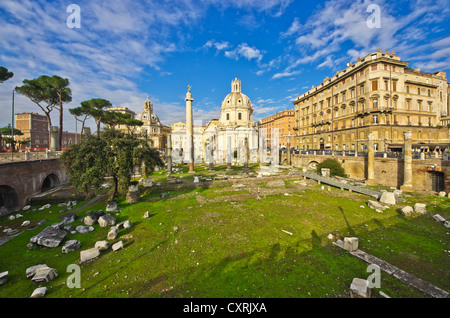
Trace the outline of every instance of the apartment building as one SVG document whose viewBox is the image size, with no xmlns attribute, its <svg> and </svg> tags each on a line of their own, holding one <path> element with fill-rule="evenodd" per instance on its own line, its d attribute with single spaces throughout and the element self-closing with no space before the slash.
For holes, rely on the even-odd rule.
<svg viewBox="0 0 450 318">
<path fill-rule="evenodd" d="M 403 144 L 403 132 L 412 130 L 413 142 L 416 149 L 423 147 L 448 147 L 450 142 L 448 129 L 442 129 L 441 119 L 448 115 L 448 86 L 445 72 L 426 73 L 408 67 L 409 63 L 401 60 L 394 52 L 383 52 L 379 50 L 362 58 L 358 58 L 356 64 L 348 63 L 345 69 L 337 72 L 334 76 L 325 78 L 323 82 L 297 97 L 294 102 L 295 110 L 295 143 L 298 148 L 306 150 L 311 149 L 346 150 L 365 151 L 369 134 L 375 134 L 375 151 L 401 151 Z"/>
<path fill-rule="evenodd" d="M 287 136 L 292 135 L 290 142 L 292 148 L 294 145 L 294 139 L 295 115 L 294 109 L 289 110 L 285 109 L 285 110 L 277 112 L 276 114 L 261 119 L 261 129 L 266 129 L 267 143 L 267 147 L 272 147 L 272 139 L 276 137 L 278 140 L 278 145 L 281 147 L 287 147 L 288 140 Z M 274 134 L 278 134 L 275 136 Z"/>
</svg>

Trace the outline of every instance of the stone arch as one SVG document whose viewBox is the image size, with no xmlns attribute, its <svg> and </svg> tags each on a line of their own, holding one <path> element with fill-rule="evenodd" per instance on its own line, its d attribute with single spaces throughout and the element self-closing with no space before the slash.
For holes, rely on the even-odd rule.
<svg viewBox="0 0 450 318">
<path fill-rule="evenodd" d="M 18 207 L 18 197 L 17 193 L 15 189 L 7 185 L 0 185 L 0 214 L 3 213 L 10 212 L 16 210 Z"/>
<path fill-rule="evenodd" d="M 316 169 L 318 164 L 320 164 L 316 161 L 310 161 L 308 164 L 308 168 L 311 169 Z"/>
<path fill-rule="evenodd" d="M 60 185 L 60 180 L 58 176 L 56 174 L 52 173 L 51 173 L 43 180 L 41 188 L 41 192 L 44 192 L 50 189 L 59 185 Z"/>
</svg>

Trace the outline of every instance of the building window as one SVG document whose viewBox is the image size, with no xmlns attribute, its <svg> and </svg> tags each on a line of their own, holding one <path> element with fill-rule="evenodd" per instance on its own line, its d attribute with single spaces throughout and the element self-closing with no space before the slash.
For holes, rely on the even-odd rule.
<svg viewBox="0 0 450 318">
<path fill-rule="evenodd" d="M 238 113 L 238 120 L 241 120 L 242 118 L 242 114 L 240 113 Z"/>
<path fill-rule="evenodd" d="M 372 81 L 372 91 L 374 91 L 378 90 L 378 81 L 376 80 L 374 81 Z"/>
<path fill-rule="evenodd" d="M 373 124 L 378 124 L 378 115 L 373 115 Z"/>
<path fill-rule="evenodd" d="M 378 99 L 373 99 L 373 108 L 378 108 Z"/>
<path fill-rule="evenodd" d="M 228 112 L 226 115 L 226 120 L 230 120 L 230 117 Z"/>
</svg>

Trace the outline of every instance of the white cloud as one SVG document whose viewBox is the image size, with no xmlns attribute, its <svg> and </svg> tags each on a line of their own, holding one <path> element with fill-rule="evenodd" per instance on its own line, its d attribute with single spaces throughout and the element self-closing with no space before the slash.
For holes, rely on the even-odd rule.
<svg viewBox="0 0 450 318">
<path fill-rule="evenodd" d="M 291 51 L 292 57 L 284 71 L 276 74 L 278 78 L 283 77 L 304 64 L 315 63 L 317 68 L 328 68 L 333 69 L 342 67 L 339 63 L 356 59 L 377 50 L 377 48 L 406 52 L 419 51 L 418 46 L 425 42 L 428 47 L 432 45 L 429 35 L 437 27 L 436 23 L 443 23 L 450 15 L 450 10 L 443 0 L 434 1 L 428 0 L 410 1 L 409 8 L 404 4 L 400 13 L 394 3 L 383 0 L 376 1 L 381 10 L 381 28 L 371 28 L 366 24 L 371 13 L 366 10 L 373 1 L 365 0 L 341 0 L 339 1 L 327 1 L 322 5 L 318 6 L 311 16 L 301 25 L 297 17 L 285 32 L 280 33 L 280 39 L 292 41 L 297 45 Z M 443 62 L 447 51 L 443 49 L 439 49 L 429 56 L 435 65 L 440 65 L 434 62 Z M 409 55 L 414 58 L 414 53 Z"/>
<path fill-rule="evenodd" d="M 281 78 L 288 77 L 292 76 L 297 75 L 301 72 L 299 71 L 294 71 L 290 72 L 283 72 L 277 73 L 272 76 L 272 79 L 277 79 Z"/>
<path fill-rule="evenodd" d="M 207 49 L 215 46 L 217 52 L 224 51 L 224 56 L 228 58 L 237 60 L 242 57 L 250 61 L 253 60 L 260 62 L 263 57 L 263 52 L 255 47 L 250 46 L 246 43 L 240 43 L 237 47 L 233 47 L 229 42 L 217 42 L 214 40 L 210 40 L 202 47 Z"/>
<path fill-rule="evenodd" d="M 255 59 L 258 61 L 260 61 L 263 57 L 263 56 L 260 50 L 259 50 L 254 47 L 250 47 L 247 43 L 243 43 L 238 46 L 237 53 L 242 56 L 248 59 L 249 60 Z"/>
<path fill-rule="evenodd" d="M 300 31 L 302 26 L 299 22 L 298 18 L 294 18 L 294 20 L 290 27 L 289 28 L 286 32 L 282 32 L 281 34 L 282 38 L 296 34 Z"/>
<path fill-rule="evenodd" d="M 230 46 L 229 42 L 224 41 L 220 42 L 216 42 L 215 40 L 209 40 L 204 44 L 203 48 L 207 49 L 213 47 L 218 51 L 221 51 L 226 49 L 230 47 Z"/>
<path fill-rule="evenodd" d="M 285 11 L 288 6 L 294 1 L 292 0 L 229 0 L 225 1 L 221 0 L 201 0 L 202 3 L 207 4 L 211 4 L 224 9 L 231 7 L 247 10 L 255 10 L 260 13 L 263 12 L 278 17 L 282 15 Z"/>
</svg>

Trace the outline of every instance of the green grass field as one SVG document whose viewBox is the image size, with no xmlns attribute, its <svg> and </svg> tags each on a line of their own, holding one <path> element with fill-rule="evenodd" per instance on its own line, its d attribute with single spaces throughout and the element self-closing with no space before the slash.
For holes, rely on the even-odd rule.
<svg viewBox="0 0 450 318">
<path fill-rule="evenodd" d="M 25 270 L 32 265 L 45 264 L 57 270 L 58 278 L 46 284 L 48 298 L 100 298 L 144 297 L 179 298 L 246 298 L 349 297 L 349 287 L 354 277 L 366 278 L 371 274 L 366 271 L 368 265 L 332 244 L 327 235 L 332 232 L 336 237 L 355 236 L 359 238 L 359 248 L 445 290 L 450 292 L 450 231 L 431 217 L 437 213 L 450 220 L 450 199 L 420 193 L 406 198 L 406 202 L 379 213 L 367 207 L 368 197 L 333 188 L 329 192 L 314 184 L 303 187 L 294 185 L 292 181 L 285 181 L 286 187 L 294 191 L 287 196 L 282 193 L 267 196 L 259 200 L 254 196 L 232 202 L 223 197 L 238 194 L 248 194 L 248 190 L 235 191 L 231 186 L 224 186 L 169 192 L 169 199 L 154 201 L 159 195 L 156 188 L 142 189 L 140 202 L 128 205 L 122 196 L 119 201 L 122 210 L 116 217 L 118 222 L 129 220 L 134 225 L 129 229 L 121 229 L 115 242 L 123 239 L 125 248 L 114 252 L 110 249 L 102 253 L 98 259 L 81 265 L 81 288 L 68 288 L 66 281 L 71 273 L 66 271 L 68 264 L 80 264 L 80 251 L 93 247 L 96 241 L 106 239 L 108 229 L 94 225 L 95 231 L 85 234 L 69 234 L 65 240 L 74 239 L 81 241 L 81 249 L 64 255 L 60 248 L 27 248 L 30 238 L 47 226 L 59 221 L 60 209 L 54 205 L 48 210 L 23 212 L 24 218 L 10 221 L 5 218 L 0 221 L 1 231 L 6 227 L 19 227 L 24 220 L 37 221 L 47 219 L 46 223 L 31 231 L 26 231 L 0 247 L 0 272 L 9 271 L 9 281 L 0 288 L 0 297 L 28 298 L 37 286 L 25 276 Z M 430 297 L 382 272 L 380 289 L 375 288 L 374 297 L 380 297 L 376 291 L 382 291 L 392 297 Z M 395 210 L 416 202 L 427 203 L 428 214 L 404 217 Z M 105 210 L 105 203 L 100 203 L 77 211 L 78 216 L 84 216 L 87 211 Z M 152 176 L 155 180 L 165 182 L 165 172 Z M 185 183 L 192 179 L 192 175 L 183 172 Z M 142 218 L 147 210 L 150 214 L 150 218 Z M 86 202 L 80 202 L 75 208 L 82 206 Z M 83 224 L 77 219 L 73 225 Z M 255 178 L 255 184 L 264 185 Z M 199 196 L 206 200 L 200 203 Z"/>
</svg>

